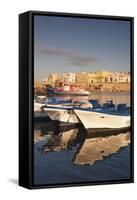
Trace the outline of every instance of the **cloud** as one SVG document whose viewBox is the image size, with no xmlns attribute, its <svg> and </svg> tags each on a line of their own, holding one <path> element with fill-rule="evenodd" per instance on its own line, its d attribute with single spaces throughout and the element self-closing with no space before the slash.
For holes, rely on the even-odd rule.
<svg viewBox="0 0 137 200">
<path fill-rule="evenodd" d="M 69 51 L 65 49 L 64 49 L 49 48 L 45 49 L 40 50 L 40 52 L 46 55 L 55 56 L 60 56 L 66 59 L 66 65 L 77 66 L 90 66 L 98 61 L 99 60 L 95 57 L 89 57 L 83 56 L 79 54 Z"/>
</svg>

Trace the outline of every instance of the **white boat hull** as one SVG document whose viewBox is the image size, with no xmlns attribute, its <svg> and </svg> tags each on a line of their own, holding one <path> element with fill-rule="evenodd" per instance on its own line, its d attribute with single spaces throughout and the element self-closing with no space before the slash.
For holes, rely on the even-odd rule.
<svg viewBox="0 0 137 200">
<path fill-rule="evenodd" d="M 71 123 L 79 123 L 79 121 L 76 115 L 74 114 L 76 113 L 72 113 L 70 112 L 66 109 L 54 108 L 54 107 L 52 108 L 46 107 L 45 106 L 44 111 L 46 111 L 50 119 L 54 121 L 66 122 Z"/>
<path fill-rule="evenodd" d="M 122 116 L 111 114 L 101 113 L 93 111 L 88 111 L 75 109 L 74 111 L 77 116 L 83 124 L 86 129 L 120 129 L 128 127 L 130 127 L 130 116 Z"/>
<path fill-rule="evenodd" d="M 44 106 L 45 106 L 45 104 L 39 103 L 34 103 L 34 112 L 41 112 L 41 107 Z"/>
</svg>

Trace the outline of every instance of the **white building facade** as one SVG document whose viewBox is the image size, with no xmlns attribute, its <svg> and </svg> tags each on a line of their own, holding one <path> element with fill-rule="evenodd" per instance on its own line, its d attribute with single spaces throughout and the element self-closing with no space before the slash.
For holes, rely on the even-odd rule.
<svg viewBox="0 0 137 200">
<path fill-rule="evenodd" d="M 61 73 L 63 74 L 59 74 L 58 80 L 59 79 L 61 83 L 61 81 L 64 82 L 71 83 L 75 83 L 75 73 Z"/>
<path fill-rule="evenodd" d="M 107 81 L 105 82 L 110 83 L 130 83 L 130 73 L 128 72 L 115 72 L 113 73 L 109 76 L 107 77 Z"/>
</svg>

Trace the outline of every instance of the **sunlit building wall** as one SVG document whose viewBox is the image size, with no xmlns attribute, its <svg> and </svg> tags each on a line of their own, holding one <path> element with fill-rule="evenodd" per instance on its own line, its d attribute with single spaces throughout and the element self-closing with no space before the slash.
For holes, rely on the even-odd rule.
<svg viewBox="0 0 137 200">
<path fill-rule="evenodd" d="M 52 73 L 54 74 L 50 74 L 48 77 L 48 84 L 53 85 L 53 87 L 58 79 L 58 74 Z"/>
</svg>

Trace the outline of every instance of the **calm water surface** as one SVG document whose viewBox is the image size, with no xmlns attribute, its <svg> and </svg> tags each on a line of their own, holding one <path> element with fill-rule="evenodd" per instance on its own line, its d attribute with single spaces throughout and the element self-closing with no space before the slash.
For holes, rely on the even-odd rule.
<svg viewBox="0 0 137 200">
<path fill-rule="evenodd" d="M 34 180 L 35 184 L 46 184 L 75 182 L 88 181 L 111 180 L 126 179 L 130 178 L 130 133 L 128 132 L 124 133 L 110 134 L 105 135 L 102 137 L 95 135 L 92 138 L 92 134 L 86 134 L 84 130 L 80 127 L 75 129 L 65 130 L 66 126 L 63 130 L 56 132 L 56 127 L 53 131 L 48 127 L 54 127 L 54 124 L 47 123 L 46 126 L 44 122 L 35 124 L 34 139 Z"/>
<path fill-rule="evenodd" d="M 130 105 L 130 92 L 94 92 L 91 94 L 91 98 L 96 99 L 98 99 L 101 104 L 107 102 L 105 101 L 114 100 L 112 101 L 116 104 L 122 103 L 125 103 L 129 105 Z"/>
<path fill-rule="evenodd" d="M 106 133 L 102 135 L 87 133 L 83 127 L 81 126 L 73 128 L 65 126 L 66 127 L 60 127 L 51 121 L 47 122 L 40 122 L 34 124 L 34 184 L 38 185 L 45 184 L 71 183 L 76 182 L 84 182 L 112 180 L 129 179 L 130 177 L 130 132 L 122 133 Z M 130 97 L 129 93 L 124 93 L 118 92 L 114 93 L 104 92 L 97 92 L 92 94 L 92 99 L 98 99 L 101 104 L 108 100 L 113 100 L 115 104 L 122 103 L 126 103 L 130 106 Z M 68 96 L 63 98 L 65 99 L 73 98 Z M 73 97 L 78 100 L 82 97 Z M 86 96 L 81 98 L 87 98 Z"/>
</svg>

